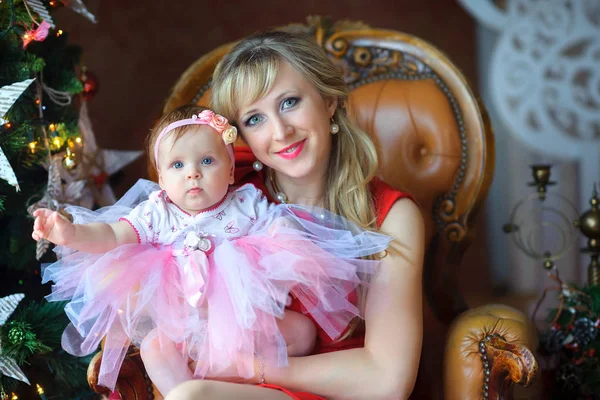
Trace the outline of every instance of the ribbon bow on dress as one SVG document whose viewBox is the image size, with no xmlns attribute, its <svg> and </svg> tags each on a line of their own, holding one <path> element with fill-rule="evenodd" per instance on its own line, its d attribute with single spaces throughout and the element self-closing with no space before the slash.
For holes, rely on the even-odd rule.
<svg viewBox="0 0 600 400">
<path fill-rule="evenodd" d="M 198 235 L 196 232 L 188 232 L 184 242 L 184 252 L 187 256 L 187 260 L 184 265 L 183 274 L 183 288 L 185 297 L 189 304 L 195 307 L 199 305 L 204 292 L 204 288 L 208 275 L 208 259 L 206 254 L 212 247 L 212 243 L 207 237 Z"/>
</svg>

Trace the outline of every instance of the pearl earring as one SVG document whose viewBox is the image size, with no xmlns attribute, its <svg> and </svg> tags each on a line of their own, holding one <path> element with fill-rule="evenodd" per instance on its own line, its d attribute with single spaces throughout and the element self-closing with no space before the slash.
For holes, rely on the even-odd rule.
<svg viewBox="0 0 600 400">
<path fill-rule="evenodd" d="M 256 160 L 253 164 L 253 169 L 256 171 L 261 171 L 263 169 L 263 165 L 260 161 Z"/>
<path fill-rule="evenodd" d="M 331 118 L 332 123 L 330 128 L 330 132 L 334 135 L 338 133 L 339 131 L 339 126 L 338 124 L 334 122 L 333 118 Z"/>
</svg>

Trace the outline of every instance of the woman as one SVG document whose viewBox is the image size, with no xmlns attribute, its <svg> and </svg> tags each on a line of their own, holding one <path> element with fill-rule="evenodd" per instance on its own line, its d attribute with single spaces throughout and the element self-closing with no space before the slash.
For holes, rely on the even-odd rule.
<svg viewBox="0 0 600 400">
<path fill-rule="evenodd" d="M 256 377 L 243 385 L 225 381 L 198 380 L 186 382 L 169 393 L 167 399 L 335 399 L 407 399 L 412 391 L 417 373 L 422 343 L 422 300 L 421 285 L 424 244 L 424 225 L 419 209 L 407 194 L 396 191 L 375 177 L 378 169 L 377 153 L 371 138 L 348 118 L 348 92 L 340 73 L 313 38 L 298 33 L 268 32 L 243 39 L 221 60 L 213 75 L 213 108 L 235 123 L 249 147 L 236 149 L 237 184 L 252 182 L 272 200 L 324 207 L 369 229 L 381 231 L 394 239 L 367 291 L 357 293 L 356 301 L 364 313 L 364 324 L 352 325 L 340 340 L 332 341 L 322 334 L 314 356 L 291 357 L 287 369 L 265 364 L 259 357 L 256 361 Z M 289 308 L 299 308 L 295 300 Z"/>
</svg>

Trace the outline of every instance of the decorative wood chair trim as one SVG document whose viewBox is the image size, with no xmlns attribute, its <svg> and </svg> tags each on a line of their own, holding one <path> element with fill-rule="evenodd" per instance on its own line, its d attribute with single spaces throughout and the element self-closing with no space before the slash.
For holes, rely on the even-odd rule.
<svg viewBox="0 0 600 400">
<path fill-rule="evenodd" d="M 533 354 L 526 346 L 517 344 L 510 344 L 498 335 L 488 335 L 480 341 L 479 347 L 484 369 L 484 379 L 482 393 L 484 400 L 506 400 L 512 397 L 512 385 L 516 383 L 524 387 L 531 385 L 538 372 L 538 364 Z"/>
</svg>

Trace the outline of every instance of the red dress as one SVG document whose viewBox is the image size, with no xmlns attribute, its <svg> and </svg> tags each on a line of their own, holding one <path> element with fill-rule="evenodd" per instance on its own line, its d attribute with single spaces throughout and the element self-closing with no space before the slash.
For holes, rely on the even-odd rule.
<svg viewBox="0 0 600 400">
<path fill-rule="evenodd" d="M 264 176 L 262 172 L 255 171 L 252 167 L 253 163 L 256 159 L 248 147 L 235 147 L 235 154 L 236 165 L 235 174 L 235 179 L 236 185 L 251 183 L 264 192 L 270 202 L 276 202 L 270 195 L 264 183 Z M 377 226 L 380 227 L 393 204 L 398 200 L 404 198 L 412 198 L 410 194 L 398 191 L 382 181 L 378 179 L 374 179 L 370 185 L 376 208 Z M 317 334 L 318 336 L 314 354 L 318 354 L 347 349 L 358 348 L 364 346 L 364 330 L 357 329 L 351 337 L 337 341 L 332 341 L 326 333 L 320 329 L 317 324 Z M 280 386 L 268 384 L 263 384 L 262 386 L 279 390 L 289 395 L 292 399 L 299 400 L 327 400 L 324 398 L 314 394 L 303 392 L 293 392 Z M 298 300 L 294 299 L 288 308 L 294 311 L 302 312 L 302 306 Z"/>
</svg>

